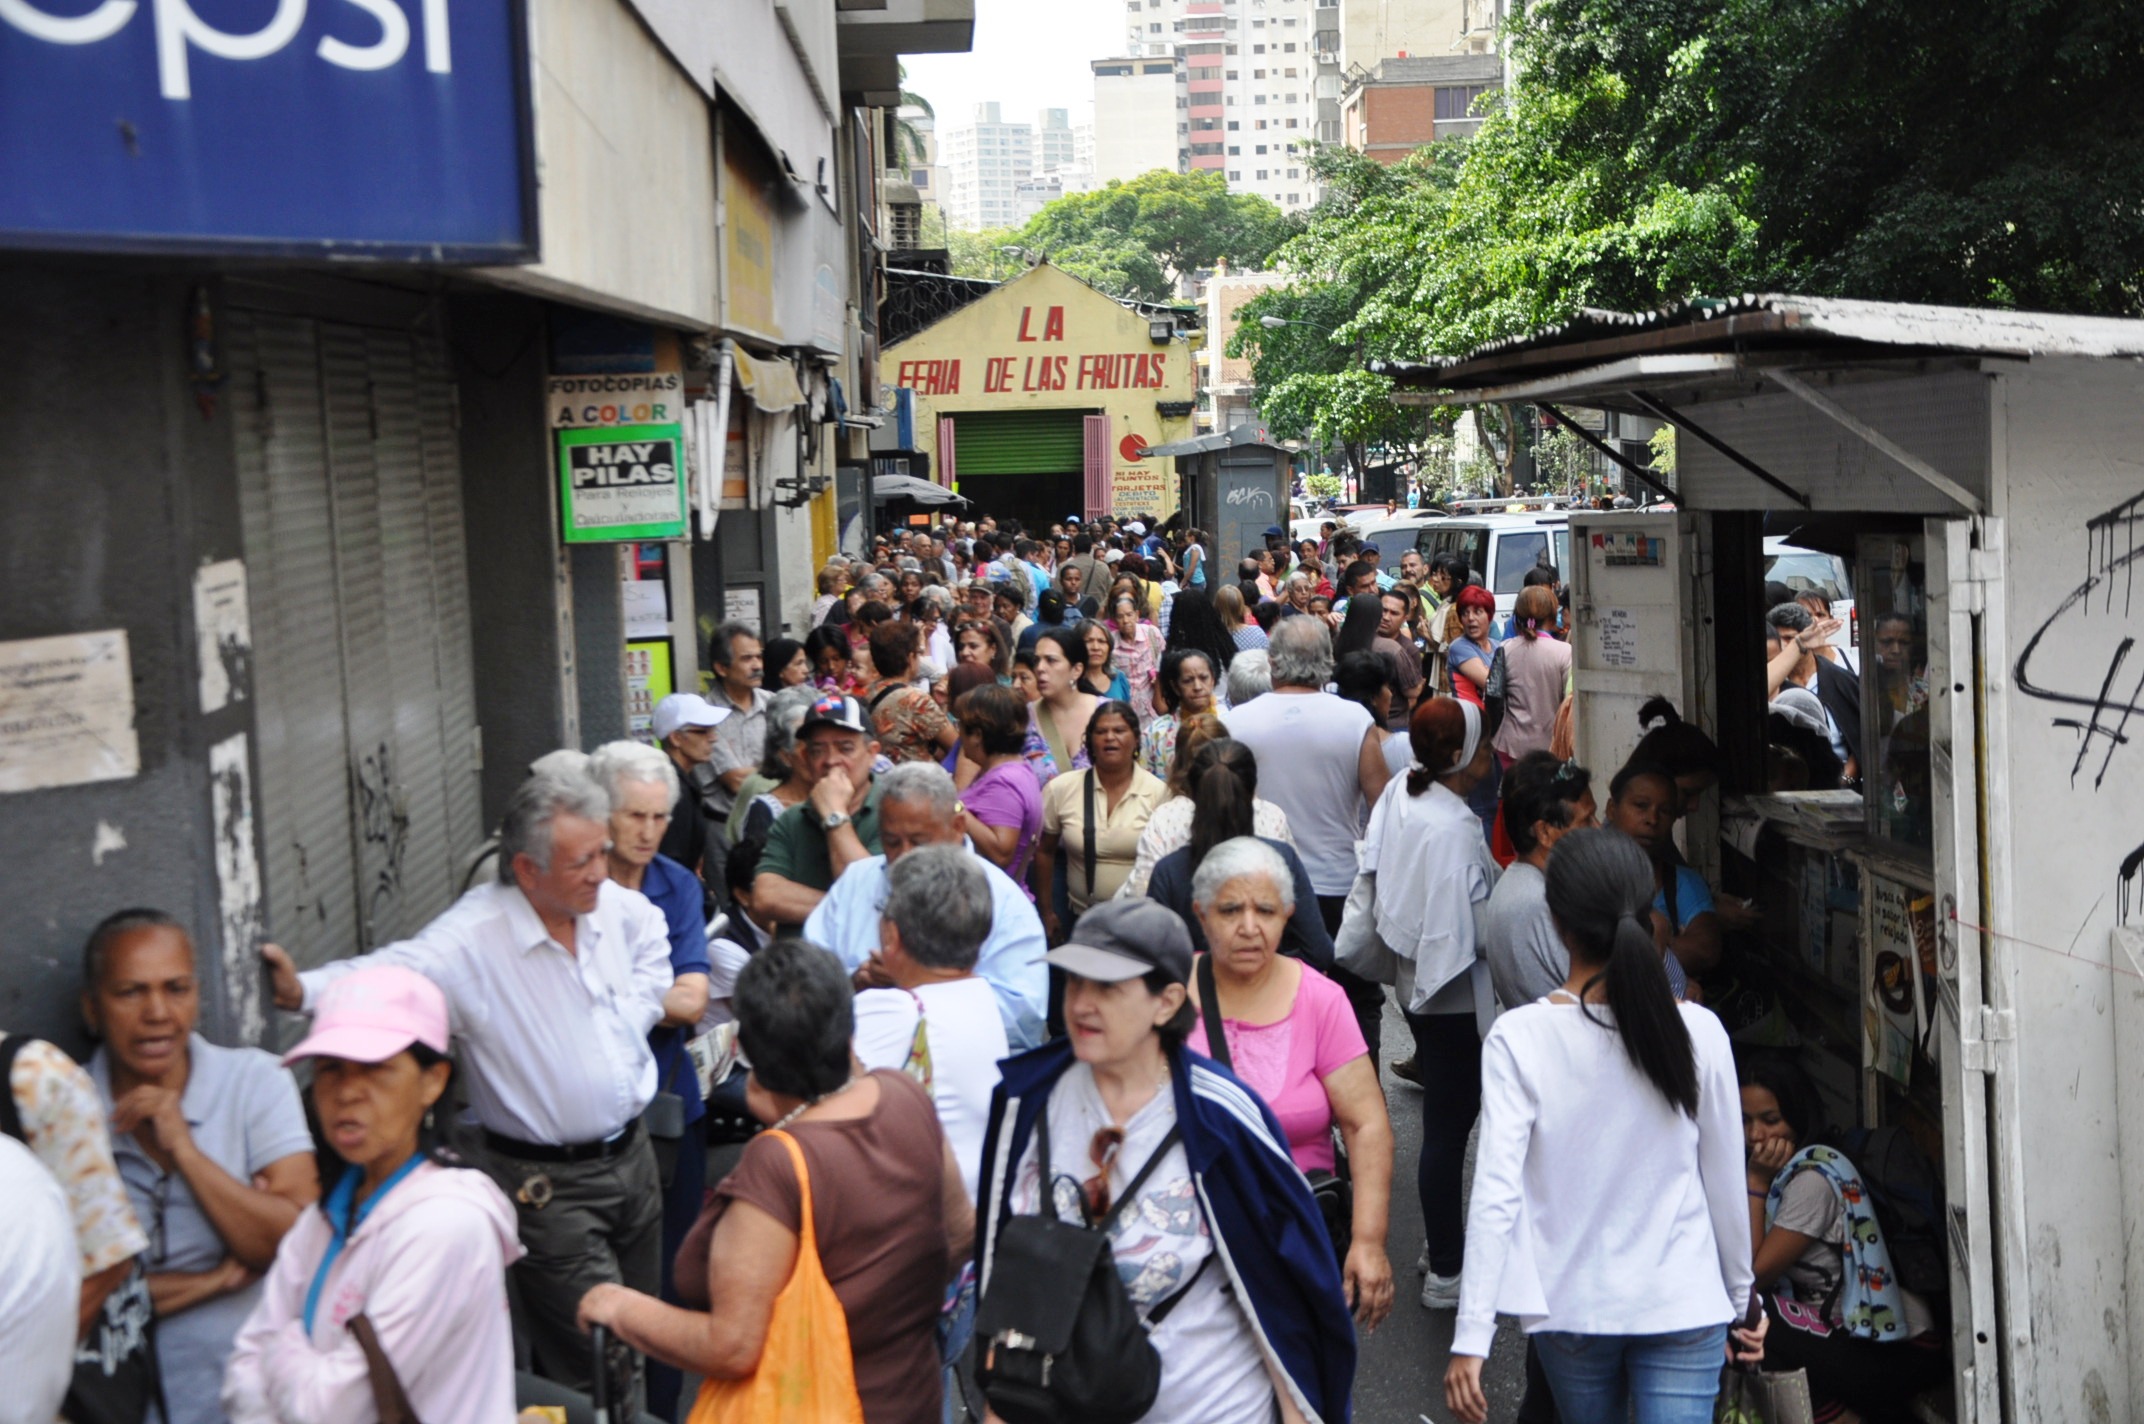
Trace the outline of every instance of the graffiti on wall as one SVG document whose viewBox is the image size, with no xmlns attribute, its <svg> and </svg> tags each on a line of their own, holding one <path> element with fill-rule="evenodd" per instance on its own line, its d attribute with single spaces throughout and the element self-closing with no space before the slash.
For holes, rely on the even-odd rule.
<svg viewBox="0 0 2144 1424">
<path fill-rule="evenodd" d="M 2072 787 L 2086 776 L 2095 793 L 2105 785 L 2118 753 L 2144 735 L 2144 656 L 2138 655 L 2139 610 L 2135 601 L 2140 559 L 2144 559 L 2144 493 L 2140 493 L 2085 522 L 2086 543 L 2084 577 L 2031 636 L 2015 664 L 2015 679 L 2021 693 L 2059 709 L 2049 725 L 2075 735 L 2076 751 L 2069 770 Z M 2144 915 L 2144 845 L 2121 860 L 2116 878 L 2118 922 L 2127 923 L 2132 910 Z"/>
</svg>

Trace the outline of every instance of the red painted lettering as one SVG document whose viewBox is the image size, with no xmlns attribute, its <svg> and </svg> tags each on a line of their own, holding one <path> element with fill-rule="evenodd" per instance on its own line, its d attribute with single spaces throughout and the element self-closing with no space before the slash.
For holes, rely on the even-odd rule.
<svg viewBox="0 0 2144 1424">
<path fill-rule="evenodd" d="M 1053 306 L 1048 309 L 1042 341 L 1063 341 L 1065 337 L 1064 307 L 1060 306 Z"/>
<path fill-rule="evenodd" d="M 1037 339 L 1029 333 L 1029 325 L 1031 308 L 1022 307 L 1018 334 L 1016 339 L 1021 342 L 1029 342 Z"/>
</svg>

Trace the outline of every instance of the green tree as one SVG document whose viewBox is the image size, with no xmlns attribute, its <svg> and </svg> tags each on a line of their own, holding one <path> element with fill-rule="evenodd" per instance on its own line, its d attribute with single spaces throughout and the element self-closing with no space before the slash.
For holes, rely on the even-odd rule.
<svg viewBox="0 0 2144 1424">
<path fill-rule="evenodd" d="M 1229 194 L 1223 175 L 1208 170 L 1185 174 L 1156 170 L 1129 181 L 1114 181 L 1092 192 L 1067 195 L 1048 204 L 1019 231 L 1014 242 L 1119 296 L 1151 301 L 1169 300 L 1180 277 L 1225 261 L 1234 266 L 1258 267 L 1288 232 L 1288 221 L 1273 204 L 1253 195 Z"/>
<path fill-rule="evenodd" d="M 946 243 L 952 275 L 996 281 L 1008 280 L 1024 269 L 1026 264 L 1017 249 L 1014 231 L 1009 229 L 959 230 L 949 228 L 946 233 Z"/>
</svg>

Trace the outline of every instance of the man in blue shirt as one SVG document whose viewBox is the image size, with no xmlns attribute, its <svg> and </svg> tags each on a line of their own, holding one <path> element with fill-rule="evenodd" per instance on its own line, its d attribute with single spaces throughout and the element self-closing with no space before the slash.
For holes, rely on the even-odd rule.
<svg viewBox="0 0 2144 1424">
<path fill-rule="evenodd" d="M 656 851 L 669 824 L 678 781 L 667 757 L 654 748 L 632 740 L 608 743 L 589 756 L 588 773 L 610 795 L 609 879 L 644 895 L 663 915 L 668 929 L 673 985 L 663 998 L 663 1019 L 648 1035 L 657 1066 L 657 1097 L 644 1116 L 664 1171 L 661 1276 L 662 1298 L 676 1304 L 671 1264 L 699 1211 L 705 1192 L 706 1152 L 690 1150 L 706 1111 L 687 1041 L 707 1004 L 712 963 L 706 933 L 706 894 L 698 875 Z M 650 1360 L 647 1375 L 648 1407 L 662 1419 L 674 1416 L 683 1378 L 675 1368 Z"/>
<path fill-rule="evenodd" d="M 893 982 L 876 958 L 880 945 L 880 917 L 887 898 L 887 866 L 921 845 L 963 844 L 958 796 L 950 775 L 932 763 L 904 763 L 880 777 L 880 839 L 885 853 L 854 863 L 843 872 L 804 925 L 803 937 L 832 951 L 849 970 L 858 989 L 890 986 Z M 1017 883 L 987 859 L 976 856 L 992 886 L 993 922 L 974 969 L 995 991 L 1009 1042 L 1015 1051 L 1042 1043 L 1048 995 L 1045 930 L 1035 909 Z"/>
</svg>

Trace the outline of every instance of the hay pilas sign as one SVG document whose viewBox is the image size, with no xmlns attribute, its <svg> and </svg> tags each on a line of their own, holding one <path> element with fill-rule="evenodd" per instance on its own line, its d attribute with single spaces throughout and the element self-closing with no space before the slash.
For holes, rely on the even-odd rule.
<svg viewBox="0 0 2144 1424">
<path fill-rule="evenodd" d="M 561 533 L 566 543 L 665 540 L 687 537 L 684 463 L 681 434 L 674 424 L 562 430 L 557 433 L 561 497 Z"/>
</svg>

